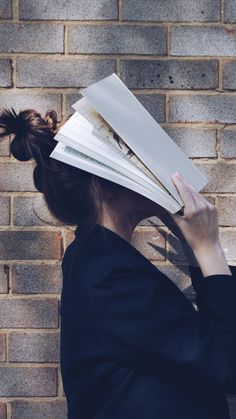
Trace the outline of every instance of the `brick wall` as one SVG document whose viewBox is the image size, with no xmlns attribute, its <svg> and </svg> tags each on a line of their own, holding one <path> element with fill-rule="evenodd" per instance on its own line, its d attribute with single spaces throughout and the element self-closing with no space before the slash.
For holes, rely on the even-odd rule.
<svg viewBox="0 0 236 419">
<path fill-rule="evenodd" d="M 236 116 L 236 0 L 179 0 L 176 8 L 176 0 L 68 0 L 64 3 L 57 0 L 0 0 L 0 106 L 14 106 L 17 110 L 33 107 L 43 113 L 53 107 L 61 118 L 71 111 L 70 106 L 79 96 L 80 88 L 116 72 L 163 127 L 210 179 L 203 194 L 219 208 L 220 236 L 227 259 L 231 263 L 236 262 L 236 132 L 235 128 Z M 59 336 L 60 320 L 59 311 L 61 280 L 60 262 L 66 247 L 73 238 L 73 227 L 59 225 L 46 209 L 41 194 L 35 190 L 32 179 L 33 163 L 18 163 L 9 152 L 9 137 L 0 143 L 0 363 L 0 419 L 23 419 L 31 418 L 66 419 L 66 407 L 59 367 Z M 179 243 L 154 216 L 140 223 L 133 236 L 133 244 L 164 272 L 168 274 L 190 299 L 194 299 L 185 258 Z M 229 399 L 232 418 L 236 418 L 236 399 L 229 395 Z"/>
</svg>

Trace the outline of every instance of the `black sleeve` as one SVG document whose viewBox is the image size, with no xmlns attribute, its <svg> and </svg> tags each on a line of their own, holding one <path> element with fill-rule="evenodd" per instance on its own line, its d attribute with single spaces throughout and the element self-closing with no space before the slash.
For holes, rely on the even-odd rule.
<svg viewBox="0 0 236 419">
<path fill-rule="evenodd" d="M 161 377 L 170 381 L 181 377 L 181 382 L 191 383 L 194 375 L 196 384 L 202 382 L 222 386 L 225 392 L 236 392 L 236 276 L 226 275 L 215 275 L 197 278 L 197 268 L 192 272 L 199 310 L 195 310 L 190 302 L 184 294 L 166 275 L 159 271 L 156 276 L 146 275 L 136 269 L 125 270 L 121 268 L 112 271 L 94 287 L 92 295 L 92 305 L 93 315 L 96 319 L 97 331 L 105 353 L 111 358 L 144 374 Z"/>
<path fill-rule="evenodd" d="M 195 301 L 200 313 L 213 319 L 219 330 L 226 348 L 228 360 L 236 376 L 236 309 L 235 298 L 236 266 L 230 265 L 229 266 L 233 277 L 226 275 L 212 275 L 204 277 L 199 267 L 195 267 L 189 266 L 189 270 L 193 287 L 196 293 L 196 297 Z M 227 391 L 236 393 L 236 383 L 232 386 L 228 386 Z"/>
</svg>

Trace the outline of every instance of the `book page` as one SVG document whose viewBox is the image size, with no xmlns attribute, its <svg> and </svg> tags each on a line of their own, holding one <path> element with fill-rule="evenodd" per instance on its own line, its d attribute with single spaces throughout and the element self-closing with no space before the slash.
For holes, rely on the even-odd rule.
<svg viewBox="0 0 236 419">
<path fill-rule="evenodd" d="M 113 144 L 113 140 L 111 142 L 98 131 L 94 127 L 91 123 L 76 111 L 62 126 L 54 138 L 54 139 L 67 145 L 72 148 L 93 158 L 123 173 L 130 178 L 155 193 L 156 189 L 160 188 L 157 183 L 153 181 L 135 165 L 131 162 L 130 158 L 127 158 L 122 151 Z"/>
<path fill-rule="evenodd" d="M 115 73 L 99 81 L 80 91 L 83 96 L 89 103 L 107 122 L 112 128 L 126 143 L 137 156 L 149 169 L 178 201 L 182 202 L 181 198 L 173 182 L 172 177 L 173 172 L 178 171 L 199 191 L 208 183 L 208 179 L 193 162 L 169 136 L 155 120 L 135 96 Z M 77 103 L 72 106 L 76 109 Z"/>
<path fill-rule="evenodd" d="M 157 203 L 168 210 L 172 214 L 177 212 L 181 207 L 179 203 L 171 196 L 166 194 L 165 192 L 160 189 L 156 188 L 154 193 L 148 190 L 144 187 L 132 180 L 128 178 L 123 174 L 100 162 L 71 148 L 60 142 L 58 143 L 50 155 L 50 157 L 71 165 L 80 169 L 104 178 L 121 185 L 134 191 L 140 194 Z"/>
<path fill-rule="evenodd" d="M 169 192 L 159 180 L 153 174 L 143 162 L 136 155 L 120 136 L 116 133 L 104 119 L 86 100 L 85 98 L 81 98 L 76 104 L 76 108 L 72 105 L 80 115 L 82 115 L 87 121 L 91 123 L 98 133 L 102 135 L 102 137 L 114 147 L 116 148 L 118 152 L 122 154 L 124 158 L 125 158 L 137 168 L 140 170 L 161 188 L 163 188 L 169 195 Z"/>
</svg>

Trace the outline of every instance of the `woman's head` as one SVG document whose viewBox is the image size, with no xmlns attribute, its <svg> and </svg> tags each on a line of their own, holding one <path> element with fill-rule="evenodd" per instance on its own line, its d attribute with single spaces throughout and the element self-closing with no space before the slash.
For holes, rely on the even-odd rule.
<svg viewBox="0 0 236 419">
<path fill-rule="evenodd" d="M 96 223 L 101 222 L 102 214 L 102 208 L 106 205 L 114 216 L 117 213 L 130 214 L 136 209 L 141 218 L 145 218 L 145 210 L 149 216 L 148 210 L 156 208 L 151 201 L 119 185 L 67 164 L 50 157 L 50 155 L 57 143 L 54 136 L 65 121 L 58 125 L 56 112 L 52 110 L 48 111 L 44 117 L 40 113 L 33 109 L 29 109 L 16 113 L 12 107 L 11 109 L 4 109 L 0 114 L 0 139 L 12 133 L 13 139 L 10 145 L 10 149 L 12 154 L 17 160 L 26 161 L 33 159 L 36 164 L 33 173 L 33 178 L 36 189 L 43 193 L 45 201 L 49 210 L 58 220 L 64 224 L 73 225 L 79 225 L 80 230 L 88 233 Z"/>
<path fill-rule="evenodd" d="M 16 113 L 12 107 L 11 109 L 4 109 L 0 114 L 0 139 L 12 133 L 13 139 L 10 145 L 10 149 L 13 156 L 18 160 L 22 161 L 35 160 L 36 164 L 33 173 L 33 178 L 36 189 L 43 193 L 47 205 L 49 210 L 60 222 L 70 225 L 79 225 L 87 230 L 90 226 L 99 221 L 99 216 L 98 201 L 95 197 L 93 186 L 96 176 L 84 171 L 49 157 L 58 142 L 54 138 L 55 134 L 63 123 L 57 126 L 57 115 L 55 111 L 48 111 L 44 117 L 40 113 L 33 109 L 29 109 Z M 110 186 L 112 189 L 113 184 L 101 179 L 104 190 Z"/>
</svg>

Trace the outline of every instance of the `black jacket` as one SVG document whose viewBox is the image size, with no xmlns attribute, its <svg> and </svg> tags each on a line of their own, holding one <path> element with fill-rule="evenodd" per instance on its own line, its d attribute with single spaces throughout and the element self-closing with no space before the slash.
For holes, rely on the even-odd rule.
<svg viewBox="0 0 236 419">
<path fill-rule="evenodd" d="M 67 248 L 62 261 L 63 283 L 61 298 L 61 371 L 64 389 L 67 400 L 69 419 L 229 419 L 226 393 L 236 393 L 236 267 L 230 266 L 233 276 L 220 274 L 203 277 L 200 268 L 190 268 L 192 284 L 196 292 L 195 308 L 181 290 L 134 247 L 114 232 L 97 224 L 95 228 L 87 240 L 81 245 L 78 227 L 75 232 L 75 238 Z"/>
</svg>

